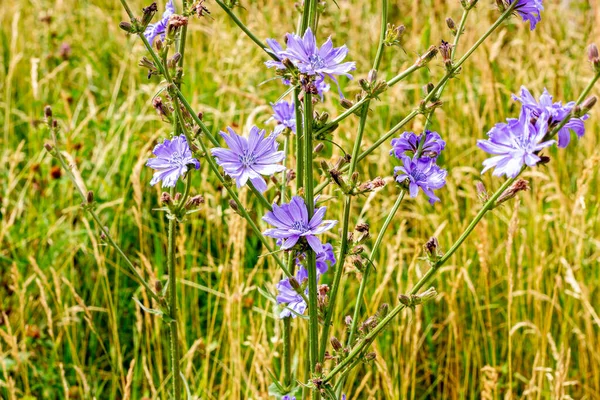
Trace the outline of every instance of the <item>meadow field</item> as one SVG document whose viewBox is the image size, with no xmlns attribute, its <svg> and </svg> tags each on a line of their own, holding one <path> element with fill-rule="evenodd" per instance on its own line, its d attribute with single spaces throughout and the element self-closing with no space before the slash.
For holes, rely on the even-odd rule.
<svg viewBox="0 0 600 400">
<path fill-rule="evenodd" d="M 147 53 L 138 38 L 126 35 L 117 25 L 128 18 L 117 0 L 3 0 L 0 16 L 0 399 L 168 399 L 168 324 L 139 308 L 131 298 L 149 301 L 118 254 L 100 239 L 99 226 L 81 209 L 81 199 L 59 165 L 43 148 L 50 138 L 44 123 L 44 106 L 51 105 L 62 130 L 60 141 L 79 171 L 81 183 L 94 192 L 99 217 L 145 277 L 165 277 L 167 219 L 158 211 L 161 187 L 148 185 L 153 171 L 144 166 L 157 140 L 171 129 L 156 113 L 150 101 L 161 85 L 158 78 L 149 78 L 137 62 Z M 343 389 L 350 399 L 600 399 L 600 112 L 592 109 L 585 136 L 565 149 L 549 148 L 550 163 L 524 172 L 531 189 L 488 214 L 430 284 L 440 293 L 435 300 L 401 314 L 373 343 L 377 359 L 352 370 Z M 586 46 L 600 40 L 600 4 L 593 0 L 545 1 L 542 20 L 534 32 L 516 16 L 510 19 L 478 49 L 448 85 L 430 127 L 444 136 L 448 145 L 440 161 L 448 171 L 447 186 L 438 192 L 442 201 L 432 206 L 421 197 L 403 202 L 378 253 L 365 296 L 365 315 L 371 315 L 384 303 L 397 304 L 398 295 L 406 292 L 427 270 L 422 245 L 436 235 L 443 251 L 455 241 L 481 206 L 474 182 L 480 180 L 493 192 L 502 182 L 480 169 L 486 154 L 475 146 L 495 123 L 518 114 L 519 104 L 510 98 L 525 84 L 537 97 L 545 87 L 562 102 L 576 99 L 594 74 L 587 60 Z M 205 197 L 199 213 L 192 214 L 175 243 L 178 255 L 181 368 L 194 399 L 268 399 L 272 375 L 281 377 L 282 329 L 273 301 L 263 294 L 273 292 L 282 274 L 245 222 L 231 209 L 227 195 L 205 164 L 192 178 L 192 191 Z M 182 90 L 212 132 L 255 124 L 272 127 L 270 105 L 286 90 L 263 63 L 269 58 L 242 33 L 216 3 L 206 1 L 211 16 L 190 19 Z M 391 0 L 388 21 L 407 26 L 403 48 L 386 48 L 378 76 L 389 79 L 407 67 L 430 46 L 452 38 L 444 19 L 461 19 L 459 0 Z M 379 35 L 379 2 L 368 0 L 326 1 L 326 11 L 319 21 L 319 39 L 332 35 L 335 43 L 346 43 L 357 66 L 353 81 L 339 80 L 348 98 L 359 91 L 358 79 L 368 76 Z M 420 103 L 423 86 L 445 74 L 440 57 L 373 100 L 363 146 L 367 148 Z M 396 198 L 389 145 L 384 144 L 359 164 L 360 174 L 387 179 L 389 185 L 353 202 L 351 225 L 364 221 L 377 233 Z M 234 11 L 260 39 L 278 38 L 295 29 L 299 13 L 292 0 L 244 0 Z M 467 22 L 458 55 L 474 43 L 499 15 L 493 0 L 480 0 Z M 336 316 L 352 315 L 360 273 L 347 261 Z M 306 324 L 298 318 L 293 325 L 294 370 L 302 371 L 308 349 Z M 354 144 L 359 118 L 351 117 L 334 134 L 334 141 L 349 152 Z M 333 184 L 323 191 L 330 219 L 341 219 L 343 203 Z M 248 190 L 239 190 L 241 200 L 258 222 L 265 210 Z M 343 112 L 334 86 L 319 109 L 334 116 Z M 420 115 L 404 128 L 420 133 L 426 120 Z M 340 157 L 341 149 L 327 145 L 322 158 Z M 344 338 L 344 321 L 337 320 L 331 334 Z M 338 226 L 326 234 L 336 248 L 339 241 Z M 137 13 L 146 3 L 137 0 L 129 2 Z"/>
</svg>

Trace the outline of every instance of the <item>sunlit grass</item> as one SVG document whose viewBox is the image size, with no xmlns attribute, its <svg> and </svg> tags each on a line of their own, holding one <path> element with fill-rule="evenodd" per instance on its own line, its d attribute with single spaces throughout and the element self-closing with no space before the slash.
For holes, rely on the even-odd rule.
<svg viewBox="0 0 600 400">
<path fill-rule="evenodd" d="M 141 312 L 131 300 L 134 295 L 148 302 L 117 255 L 100 241 L 97 228 L 79 208 L 80 198 L 43 149 L 47 134 L 40 124 L 44 105 L 51 104 L 62 125 L 64 148 L 74 157 L 86 185 L 95 192 L 101 218 L 147 277 L 165 278 L 165 217 L 155 211 L 161 189 L 147 186 L 152 172 L 143 166 L 155 141 L 169 132 L 148 101 L 161 88 L 157 79 L 148 80 L 136 62 L 145 53 L 139 41 L 127 37 L 116 25 L 125 18 L 118 1 L 26 1 L 7 1 L 0 16 L 0 205 L 0 398 L 167 398 L 167 327 L 160 319 Z M 525 173 L 532 190 L 488 216 L 432 283 L 440 294 L 436 301 L 403 314 L 376 342 L 377 361 L 353 370 L 345 388 L 350 398 L 506 398 L 600 398 L 600 253 L 598 113 L 593 110 L 584 139 L 565 150 L 551 149 L 552 163 Z M 501 182 L 479 174 L 484 156 L 474 145 L 494 123 L 519 112 L 509 96 L 525 84 L 537 94 L 545 87 L 565 102 L 576 97 L 591 76 L 584 48 L 598 37 L 596 6 L 585 1 L 547 2 L 542 22 L 533 33 L 515 17 L 488 40 L 449 84 L 432 126 L 449 142 L 441 163 L 449 169 L 448 187 L 441 192 L 442 204 L 432 207 L 421 198 L 403 203 L 379 252 L 366 297 L 366 317 L 385 302 L 392 304 L 426 271 L 420 247 L 433 234 L 445 249 L 458 237 L 480 205 L 473 183 L 479 178 L 492 190 Z M 206 204 L 186 225 L 178 239 L 181 313 L 182 370 L 194 395 L 204 399 L 268 398 L 269 372 L 280 375 L 281 327 L 271 303 L 258 293 L 257 287 L 273 292 L 281 273 L 231 207 L 205 165 L 193 177 L 194 191 L 205 196 Z M 285 90 L 264 66 L 265 54 L 253 45 L 213 3 L 207 3 L 213 16 L 191 23 L 183 90 L 212 131 L 264 123 L 270 116 L 269 102 L 275 101 Z M 428 46 L 450 37 L 444 18 L 460 19 L 459 1 L 406 1 L 391 4 L 390 21 L 407 25 L 405 50 L 387 48 L 379 76 L 390 78 L 411 64 Z M 378 35 L 378 1 L 329 2 L 329 12 L 320 22 L 319 38 L 332 34 L 335 43 L 347 42 L 359 78 L 368 74 Z M 445 73 L 439 58 L 426 69 L 384 93 L 381 101 L 372 103 L 365 139 L 365 149 L 418 104 L 422 86 Z M 236 12 L 260 38 L 280 38 L 296 24 L 296 14 L 291 2 L 246 1 Z M 354 201 L 352 225 L 363 220 L 377 233 L 398 192 L 391 183 L 375 195 Z M 491 1 L 482 0 L 469 21 L 458 55 L 478 38 L 498 15 Z M 359 280 L 349 262 L 332 335 L 344 338 L 343 317 L 351 313 Z M 390 176 L 394 167 L 383 145 L 358 167 L 363 177 Z M 297 362 L 306 359 L 306 323 L 296 319 L 294 325 L 297 378 L 304 379 L 304 367 Z M 358 123 L 350 118 L 334 133 L 334 142 L 350 151 Z M 330 186 L 324 194 L 330 219 L 341 215 L 340 195 Z M 343 111 L 333 93 L 320 108 L 335 116 Z M 258 218 L 264 210 L 243 190 L 241 196 Z M 358 88 L 356 80 L 342 84 L 345 94 L 352 99 Z M 338 148 L 328 146 L 322 157 L 342 155 Z M 419 131 L 425 122 L 417 118 L 407 129 Z"/>
</svg>

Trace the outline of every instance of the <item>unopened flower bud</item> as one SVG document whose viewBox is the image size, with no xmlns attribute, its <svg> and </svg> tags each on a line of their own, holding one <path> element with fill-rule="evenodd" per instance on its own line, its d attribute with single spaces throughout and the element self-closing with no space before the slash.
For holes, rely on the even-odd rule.
<svg viewBox="0 0 600 400">
<path fill-rule="evenodd" d="M 52 145 L 48 143 L 46 143 L 45 142 L 44 147 L 47 151 L 51 153 L 53 150 L 54 149 Z"/>
<path fill-rule="evenodd" d="M 193 207 L 197 207 L 205 202 L 205 200 L 203 196 L 201 195 L 197 195 L 188 199 L 187 204 L 186 202 L 186 207 L 189 208 Z"/>
<path fill-rule="evenodd" d="M 203 119 L 203 112 L 198 112 L 197 115 L 199 120 L 202 121 Z"/>
<path fill-rule="evenodd" d="M 179 202 L 182 196 L 182 194 L 178 192 L 175 195 L 174 200 L 177 202 Z"/>
<path fill-rule="evenodd" d="M 505 202 L 513 198 L 520 192 L 529 190 L 529 186 L 528 181 L 523 179 L 519 179 L 512 184 L 509 188 L 504 191 L 496 201 L 495 206 L 496 207 Z"/>
<path fill-rule="evenodd" d="M 384 318 L 388 315 L 389 311 L 389 304 L 385 303 L 382 303 L 377 312 L 377 316 L 380 320 Z"/>
<path fill-rule="evenodd" d="M 290 169 L 289 169 L 286 174 L 286 182 L 289 183 L 294 180 L 296 176 L 296 172 L 294 170 Z"/>
<path fill-rule="evenodd" d="M 429 82 L 428 84 L 423 87 L 423 91 L 425 92 L 425 95 L 429 94 L 430 92 L 434 90 L 435 86 L 433 83 Z"/>
<path fill-rule="evenodd" d="M 119 25 L 120 29 L 124 30 L 125 32 L 132 33 L 133 31 L 133 27 L 130 23 L 126 22 L 120 22 Z"/>
<path fill-rule="evenodd" d="M 365 92 L 369 92 L 370 91 L 370 87 L 369 83 L 366 79 L 362 78 L 358 80 L 358 82 L 360 86 Z"/>
<path fill-rule="evenodd" d="M 321 375 L 323 371 L 322 366 L 322 364 L 320 363 L 316 363 L 315 366 L 315 373 L 319 375 Z"/>
<path fill-rule="evenodd" d="M 301 290 L 301 288 L 300 284 L 296 279 L 295 277 L 290 277 L 289 280 L 290 285 L 293 289 L 297 291 Z"/>
<path fill-rule="evenodd" d="M 167 192 L 163 192 L 160 199 L 161 203 L 166 204 L 170 204 L 172 201 L 172 199 L 169 193 Z"/>
<path fill-rule="evenodd" d="M 347 326 L 351 326 L 353 321 L 353 318 L 349 315 L 347 315 L 346 317 L 345 315 L 344 322 Z"/>
<path fill-rule="evenodd" d="M 181 53 L 177 52 L 171 57 L 172 58 L 168 61 L 168 65 L 170 68 L 174 68 L 177 64 L 181 58 Z"/>
<path fill-rule="evenodd" d="M 156 280 L 154 283 L 155 291 L 159 293 L 162 291 L 163 287 L 162 282 L 160 280 Z"/>
<path fill-rule="evenodd" d="M 439 47 L 439 50 L 446 68 L 451 68 L 452 64 L 452 49 L 453 45 L 443 40 L 442 39 L 442 43 Z"/>
<path fill-rule="evenodd" d="M 594 107 L 597 101 L 597 97 L 596 96 L 592 96 L 588 98 L 580 105 L 581 110 L 581 114 L 585 115 L 588 112 Z"/>
<path fill-rule="evenodd" d="M 427 301 L 434 299 L 438 294 L 435 288 L 431 287 L 429 289 L 422 293 L 416 296 L 419 298 L 421 303 L 425 303 Z"/>
<path fill-rule="evenodd" d="M 351 181 L 355 184 L 357 183 L 359 175 L 358 172 L 355 171 L 351 176 Z"/>
<path fill-rule="evenodd" d="M 332 337 L 330 340 L 330 342 L 333 348 L 336 352 L 342 350 L 343 348 L 342 344 L 340 342 L 336 337 Z"/>
<path fill-rule="evenodd" d="M 238 214 L 240 214 L 239 208 L 237 204 L 233 199 L 229 200 L 229 205 L 232 210 Z"/>
<path fill-rule="evenodd" d="M 481 201 L 487 201 L 489 197 L 487 191 L 483 182 L 479 181 L 477 181 L 475 185 L 476 185 L 477 194 Z"/>
<path fill-rule="evenodd" d="M 438 255 L 438 249 L 439 245 L 438 241 L 436 237 L 432 237 L 425 243 L 425 248 L 427 252 L 430 257 L 433 257 Z"/>
<path fill-rule="evenodd" d="M 295 67 L 295 66 L 292 61 L 288 58 L 283 58 L 285 59 L 281 60 L 282 64 L 287 68 L 290 69 L 294 69 Z"/>
<path fill-rule="evenodd" d="M 314 153 L 319 153 L 323 150 L 324 146 L 323 143 L 318 143 L 318 144 L 313 150 Z"/>
<path fill-rule="evenodd" d="M 360 223 L 356 225 L 355 229 L 357 232 L 361 232 L 361 233 L 365 232 L 369 232 L 369 230 L 370 228 L 368 223 Z"/>
<path fill-rule="evenodd" d="M 377 79 L 377 70 L 373 69 L 369 71 L 367 79 L 371 83 L 375 82 Z"/>
<path fill-rule="evenodd" d="M 99 236 L 101 241 L 105 242 L 107 240 L 107 236 L 105 232 L 106 231 L 108 231 L 108 227 L 105 226 L 103 230 L 102 229 Z"/>
<path fill-rule="evenodd" d="M 600 72 L 600 57 L 598 47 L 593 42 L 588 48 L 588 58 L 594 68 L 596 72 Z"/>
<path fill-rule="evenodd" d="M 94 201 L 94 194 L 91 190 L 87 192 L 86 200 L 88 204 L 92 204 Z"/>
<path fill-rule="evenodd" d="M 376 353 L 374 352 L 370 352 L 365 355 L 365 361 L 369 362 L 375 360 L 376 358 Z"/>
<path fill-rule="evenodd" d="M 354 266 L 358 271 L 363 272 L 365 267 L 363 262 L 361 258 L 359 257 L 355 257 L 352 261 Z"/>
<path fill-rule="evenodd" d="M 457 28 L 454 21 L 451 17 L 447 17 L 449 18 L 446 18 L 446 23 L 453 35 L 456 35 L 457 33 Z"/>
</svg>

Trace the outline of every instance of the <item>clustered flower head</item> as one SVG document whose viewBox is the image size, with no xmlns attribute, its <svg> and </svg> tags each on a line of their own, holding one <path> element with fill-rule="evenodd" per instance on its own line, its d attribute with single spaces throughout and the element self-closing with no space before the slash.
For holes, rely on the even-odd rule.
<svg viewBox="0 0 600 400">
<path fill-rule="evenodd" d="M 552 130 L 560 124 L 565 123 L 558 131 L 558 147 L 565 148 L 569 143 L 572 130 L 580 139 L 585 133 L 584 121 L 589 116 L 573 117 L 571 113 L 575 106 L 575 102 L 570 102 L 564 105 L 560 102 L 554 102 L 552 97 L 545 89 L 538 102 L 525 87 L 521 87 L 520 97 L 513 94 L 513 99 L 522 103 L 521 113 L 519 119 L 508 119 L 506 123 L 496 124 L 488 133 L 489 140 L 478 140 L 478 146 L 485 151 L 496 156 L 484 161 L 482 174 L 491 168 L 495 168 L 493 175 L 500 176 L 505 175 L 511 178 L 517 177 L 524 165 L 531 166 L 537 165 L 542 159 L 539 155 L 540 151 L 556 142 L 550 137 Z"/>
<path fill-rule="evenodd" d="M 447 171 L 441 168 L 437 165 L 437 158 L 445 147 L 445 143 L 437 132 L 426 131 L 419 135 L 412 132 L 403 132 L 398 139 L 396 138 L 391 141 L 392 148 L 389 154 L 394 156 L 402 161 L 402 165 L 394 168 L 394 174 L 397 182 L 408 186 L 410 196 L 415 199 L 420 189 L 427 195 L 431 204 L 441 200 L 434 194 L 434 190 L 441 189 L 446 183 Z"/>
<path fill-rule="evenodd" d="M 347 55 L 348 49 L 345 45 L 340 47 L 334 47 L 331 38 L 328 38 L 326 42 L 319 48 L 316 43 L 316 39 L 310 27 L 302 37 L 296 34 L 287 33 L 286 37 L 287 47 L 285 51 L 280 44 L 274 39 L 267 39 L 267 43 L 270 48 L 270 52 L 277 57 L 280 61 L 270 60 L 265 63 L 269 67 L 274 67 L 280 70 L 284 70 L 288 68 L 283 61 L 287 59 L 297 68 L 300 73 L 312 77 L 317 90 L 321 96 L 324 91 L 328 90 L 329 86 L 323 81 L 327 77 L 331 79 L 339 86 L 336 76 L 342 75 L 352 79 L 352 75 L 348 72 L 355 70 L 355 62 L 343 62 Z M 284 79 L 284 83 L 290 84 L 290 79 Z"/>
<path fill-rule="evenodd" d="M 442 151 L 445 147 L 446 143 L 437 132 L 432 132 L 427 130 L 422 134 L 417 135 L 413 132 L 403 132 L 399 138 L 392 139 L 391 143 L 392 147 L 390 154 L 395 156 L 400 159 L 404 153 L 408 152 L 414 154 L 417 152 L 420 142 L 423 138 L 423 134 L 425 142 L 422 146 L 422 155 L 432 158 L 436 158 Z"/>
<path fill-rule="evenodd" d="M 151 45 L 156 37 L 156 36 L 160 35 L 161 39 L 164 40 L 167 27 L 170 18 L 175 12 L 175 8 L 173 2 L 173 0 L 169 0 L 165 6 L 165 10 L 161 18 L 157 23 L 148 25 L 144 33 L 144 35 Z"/>
<path fill-rule="evenodd" d="M 522 107 L 531 111 L 532 117 L 537 118 L 543 118 L 547 119 L 549 127 L 560 123 L 569 116 L 575 104 L 574 100 L 563 105 L 561 102 L 553 102 L 553 98 L 545 88 L 539 99 L 538 103 L 526 87 L 521 87 L 520 97 L 513 94 L 513 99 L 522 103 Z M 569 144 L 571 136 L 570 132 L 573 131 L 579 139 L 584 135 L 585 131 L 584 121 L 589 117 L 586 115 L 580 118 L 572 117 L 558 132 L 558 147 L 564 148 Z"/>
<path fill-rule="evenodd" d="M 196 159 L 192 157 L 192 153 L 186 139 L 185 135 L 175 136 L 171 140 L 167 139 L 163 142 L 155 146 L 153 153 L 156 157 L 148 160 L 146 165 L 156 170 L 150 183 L 152 186 L 162 180 L 162 187 L 174 187 L 178 179 L 186 173 L 191 165 L 196 169 L 200 169 L 200 162 Z"/>
<path fill-rule="evenodd" d="M 537 23 L 541 21 L 541 11 L 544 11 L 543 4 L 543 0 L 509 0 L 509 5 L 516 1 L 518 3 L 513 10 L 518 13 L 521 17 L 524 22 L 530 21 L 530 30 L 535 30 Z"/>
<path fill-rule="evenodd" d="M 316 254 L 322 253 L 324 248 L 320 240 L 316 236 L 332 228 L 336 225 L 337 221 L 331 220 L 323 220 L 326 211 L 326 207 L 320 207 L 316 209 L 313 216 L 309 219 L 307 208 L 303 198 L 295 195 L 289 203 L 285 203 L 280 206 L 273 204 L 273 210 L 268 212 L 263 218 L 264 221 L 276 227 L 275 228 L 266 230 L 263 234 L 281 240 L 281 250 L 288 250 L 295 246 L 302 237 Z"/>
<path fill-rule="evenodd" d="M 265 137 L 265 131 L 253 126 L 250 131 L 248 139 L 239 135 L 232 129 L 228 127 L 228 134 L 224 132 L 219 132 L 222 136 L 229 148 L 215 148 L 211 149 L 212 155 L 216 158 L 217 162 L 229 176 L 235 179 L 238 188 L 243 187 L 249 181 L 262 193 L 267 189 L 267 185 L 262 175 L 270 176 L 278 172 L 284 171 L 286 167 L 280 164 L 284 159 L 285 155 L 283 151 L 278 151 L 279 144 L 276 140 L 278 135 L 275 133 Z"/>
<path fill-rule="evenodd" d="M 282 132 L 286 129 L 288 129 L 295 133 L 296 133 L 296 126 L 295 111 L 294 104 L 283 100 L 276 103 L 271 103 L 274 113 L 272 117 L 278 124 L 275 129 L 274 133 L 278 134 Z"/>
</svg>

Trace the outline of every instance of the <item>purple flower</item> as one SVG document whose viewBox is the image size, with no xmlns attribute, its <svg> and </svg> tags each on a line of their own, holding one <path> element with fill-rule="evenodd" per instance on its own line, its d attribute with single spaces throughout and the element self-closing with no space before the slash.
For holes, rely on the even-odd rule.
<svg viewBox="0 0 600 400">
<path fill-rule="evenodd" d="M 281 400 L 296 400 L 296 396 L 286 395 L 282 397 Z"/>
<path fill-rule="evenodd" d="M 293 317 L 294 319 L 297 315 L 301 315 L 305 312 L 307 305 L 303 298 L 292 286 L 288 278 L 285 278 L 278 283 L 276 287 L 278 291 L 278 295 L 276 296 L 277 304 L 286 304 L 287 306 L 280 313 L 280 318 Z M 301 285 L 308 280 L 308 272 L 303 266 L 296 272 L 295 280 Z M 305 289 L 305 294 L 308 294 L 308 289 Z"/>
<path fill-rule="evenodd" d="M 340 47 L 334 48 L 330 37 L 319 49 L 311 29 L 309 27 L 302 38 L 295 34 L 287 34 L 287 48 L 284 50 L 276 40 L 270 39 L 266 39 L 271 51 L 279 60 L 288 59 L 297 67 L 300 72 L 310 76 L 317 76 L 316 83 L 320 95 L 325 87 L 322 81 L 324 77 L 329 77 L 335 82 L 339 90 L 339 85 L 335 76 L 344 75 L 352 80 L 352 76 L 349 72 L 355 70 L 355 62 L 342 62 L 349 51 L 345 45 Z M 281 61 L 270 60 L 266 62 L 267 67 L 274 67 L 278 69 L 286 69 Z"/>
<path fill-rule="evenodd" d="M 408 156 L 404 155 L 400 157 L 404 165 L 395 167 L 394 172 L 397 182 L 402 183 L 408 183 L 410 196 L 414 198 L 418 195 L 419 187 L 429 198 L 431 204 L 441 200 L 432 191 L 441 188 L 446 184 L 446 179 L 447 171 L 440 168 L 436 163 L 435 159 L 425 157 L 417 158 L 415 157 L 411 158 Z"/>
<path fill-rule="evenodd" d="M 498 176 L 505 175 L 511 178 L 516 177 L 524 165 L 534 166 L 541 160 L 537 154 L 540 150 L 553 144 L 555 140 L 542 141 L 548 130 L 548 123 L 546 118 L 538 118 L 534 126 L 531 122 L 532 115 L 529 109 L 523 107 L 519 119 L 508 119 L 506 123 L 498 123 L 488 132 L 489 140 L 478 140 L 478 146 L 485 151 L 496 156 L 485 160 L 482 173 L 493 167 L 495 168 L 493 175 Z"/>
<path fill-rule="evenodd" d="M 537 23 L 541 21 L 541 13 L 544 9 L 542 4 L 544 0 L 509 0 L 509 4 L 511 4 L 515 1 L 519 2 L 514 9 L 522 18 L 523 22 L 530 21 L 530 30 L 534 30 L 537 24 Z"/>
<path fill-rule="evenodd" d="M 418 135 L 413 132 L 403 132 L 399 138 L 392 139 L 391 143 L 392 149 L 389 155 L 393 155 L 399 159 L 407 152 L 414 154 L 416 153 L 420 142 L 422 139 L 423 134 Z M 425 141 L 422 148 L 422 155 L 432 158 L 436 158 L 445 147 L 446 143 L 437 132 L 432 132 L 426 129 L 425 134 Z"/>
<path fill-rule="evenodd" d="M 200 169 L 200 162 L 196 159 L 192 157 L 192 153 L 188 145 L 185 135 L 172 137 L 172 140 L 165 139 L 163 143 L 157 144 L 153 150 L 153 154 L 157 157 L 148 160 L 146 165 L 156 170 L 150 183 L 152 186 L 162 180 L 162 187 L 174 187 L 178 179 L 188 171 L 188 167 L 191 165 L 196 169 Z"/>
<path fill-rule="evenodd" d="M 322 246 L 324 250 L 320 253 L 316 254 L 316 268 L 319 275 L 325 274 L 330 266 L 336 265 L 336 260 L 332 245 L 329 243 L 327 243 Z M 303 253 L 296 258 L 296 266 L 301 267 L 306 257 L 306 253 Z"/>
<path fill-rule="evenodd" d="M 229 135 L 224 132 L 220 132 L 229 148 L 215 148 L 211 149 L 211 153 L 217 160 L 217 164 L 221 166 L 228 175 L 235 179 L 238 188 L 244 186 L 249 179 L 255 187 L 262 193 L 267 189 L 267 185 L 264 179 L 261 175 L 265 175 L 269 176 L 285 170 L 285 166 L 278 163 L 284 160 L 285 156 L 284 151 L 278 151 L 279 144 L 276 140 L 277 134 L 272 134 L 265 138 L 265 131 L 253 126 L 250 131 L 248 139 L 238 135 L 231 128 L 227 128 Z"/>
<path fill-rule="evenodd" d="M 273 210 L 268 212 L 263 218 L 264 221 L 274 226 L 274 229 L 267 229 L 263 234 L 267 236 L 282 240 L 281 245 L 281 250 L 287 250 L 291 248 L 298 242 L 301 237 L 305 238 L 308 244 L 316 254 L 322 253 L 324 248 L 319 239 L 315 236 L 324 232 L 332 228 L 338 222 L 331 220 L 322 221 L 326 211 L 326 207 L 321 207 L 316 209 L 311 219 L 309 221 L 307 208 L 303 198 L 298 196 L 294 196 L 291 201 L 280 206 L 273 204 Z"/>
<path fill-rule="evenodd" d="M 560 102 L 553 103 L 553 98 L 545 88 L 540 98 L 538 103 L 525 86 L 521 87 L 520 97 L 513 94 L 513 99 L 522 103 L 523 108 L 531 111 L 531 115 L 535 118 L 547 118 L 550 127 L 561 122 L 567 118 L 575 105 L 575 102 L 570 102 L 564 105 Z M 581 138 L 585 132 L 584 121 L 589 117 L 586 115 L 580 118 L 571 118 L 558 132 L 558 147 L 563 148 L 569 144 L 571 135 L 571 131 L 575 132 L 578 138 Z"/>
<path fill-rule="evenodd" d="M 150 44 L 152 44 L 156 36 L 160 35 L 162 40 L 164 40 L 167 26 L 170 16 L 176 12 L 174 7 L 173 0 L 169 0 L 165 6 L 165 10 L 160 20 L 155 24 L 149 24 L 146 28 L 144 35 Z"/>
<path fill-rule="evenodd" d="M 296 126 L 295 111 L 294 104 L 282 100 L 276 103 L 275 104 L 271 103 L 274 113 L 272 118 L 279 123 L 278 124 L 274 131 L 277 135 L 282 132 L 287 128 L 296 133 Z"/>
</svg>

